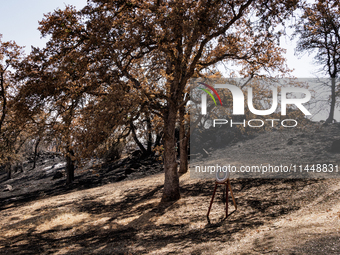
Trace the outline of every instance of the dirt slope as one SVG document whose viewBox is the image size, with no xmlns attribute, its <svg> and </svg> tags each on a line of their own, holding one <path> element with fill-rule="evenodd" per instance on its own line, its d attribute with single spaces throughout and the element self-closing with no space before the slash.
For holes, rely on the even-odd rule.
<svg viewBox="0 0 340 255">
<path fill-rule="evenodd" d="M 331 179 L 323 180 L 231 180 L 239 209 L 225 220 L 220 189 L 212 210 L 209 225 L 206 216 L 214 182 L 207 180 L 191 180 L 187 174 L 181 177 L 182 198 L 174 204 L 159 205 L 164 175 L 160 174 L 141 179 L 110 184 L 101 187 L 68 193 L 63 195 L 48 197 L 17 206 L 13 203 L 8 205 L 0 211 L 0 248 L 1 254 L 93 254 L 212 254 L 312 254 L 311 249 L 316 253 L 324 251 L 329 255 L 333 248 L 338 251 L 340 204 L 340 181 Z"/>
<path fill-rule="evenodd" d="M 188 173 L 180 177 L 182 198 L 175 203 L 159 204 L 164 180 L 163 174 L 157 174 L 135 179 L 106 184 L 94 188 L 60 187 L 52 193 L 53 187 L 45 191 L 40 189 L 38 195 L 27 200 L 8 195 L 9 191 L 1 193 L 3 199 L 0 205 L 0 254 L 339 254 L 340 228 L 340 179 L 230 179 L 239 209 L 233 213 L 232 201 L 229 201 L 231 215 L 225 220 L 225 208 L 222 200 L 223 188 L 219 187 L 208 222 L 206 215 L 215 182 L 210 179 L 191 179 Z M 336 160 L 339 154 L 325 153 Z M 321 135 L 332 135 L 327 128 Z M 337 133 L 338 127 L 333 125 L 332 130 Z M 332 140 L 327 140 L 326 146 L 330 146 Z M 97 172 L 104 176 L 104 172 Z M 95 179 L 96 174 L 90 176 Z"/>
</svg>

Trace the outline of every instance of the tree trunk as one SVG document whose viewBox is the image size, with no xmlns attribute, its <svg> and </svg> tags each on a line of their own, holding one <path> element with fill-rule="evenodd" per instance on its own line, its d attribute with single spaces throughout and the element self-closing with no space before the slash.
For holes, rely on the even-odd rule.
<svg viewBox="0 0 340 255">
<path fill-rule="evenodd" d="M 335 78 L 330 79 L 332 80 L 331 89 L 331 104 L 329 116 L 327 120 L 326 119 L 326 123 L 332 123 L 334 118 L 334 113 L 336 100 L 336 96 L 335 87 L 336 87 Z"/>
<path fill-rule="evenodd" d="M 74 180 L 74 168 L 75 170 L 74 163 L 72 157 L 74 154 L 72 150 L 68 150 L 66 157 L 66 168 L 67 178 L 66 182 L 67 184 L 71 184 Z"/>
<path fill-rule="evenodd" d="M 164 166 L 165 172 L 164 189 L 162 198 L 162 202 L 176 201 L 180 198 L 179 185 L 179 179 L 177 171 L 177 164 L 175 156 L 176 155 L 175 146 L 176 148 L 175 135 L 176 118 L 177 112 L 176 105 L 170 101 L 167 111 L 164 115 Z"/>
<path fill-rule="evenodd" d="M 40 136 L 36 142 L 34 150 L 34 160 L 32 170 L 35 169 L 36 165 L 38 151 L 38 147 L 41 139 Z"/>
<path fill-rule="evenodd" d="M 7 180 L 11 179 L 12 178 L 11 175 L 11 168 L 10 166 L 7 170 Z"/>
<path fill-rule="evenodd" d="M 154 149 L 157 145 L 158 147 L 161 143 L 161 141 L 163 137 L 163 132 L 161 132 L 161 133 L 156 135 L 156 139 L 154 145 Z"/>
<path fill-rule="evenodd" d="M 152 130 L 151 121 L 149 117 L 146 119 L 147 123 L 147 130 L 148 134 L 147 147 L 147 155 L 145 156 L 150 156 L 152 153 Z"/>
<path fill-rule="evenodd" d="M 180 128 L 179 139 L 180 161 L 179 173 L 183 174 L 187 172 L 188 168 L 188 140 L 186 136 L 185 125 L 184 117 L 185 113 L 185 107 L 183 107 L 179 110 L 180 118 Z"/>
<path fill-rule="evenodd" d="M 135 142 L 140 149 L 142 153 L 143 157 L 144 156 L 147 154 L 147 150 L 145 149 L 143 145 L 139 140 L 136 134 L 135 129 L 135 128 L 132 122 L 131 121 L 130 126 L 132 132 L 132 136 Z"/>
<path fill-rule="evenodd" d="M 188 170 L 188 139 L 186 136 L 181 143 L 180 152 L 180 164 L 179 173 L 183 174 L 187 172 Z"/>
<path fill-rule="evenodd" d="M 3 102 L 2 103 L 2 110 L 0 120 L 0 135 L 1 133 L 2 127 L 6 114 L 6 107 L 7 101 L 5 93 L 4 82 L 3 72 L 1 72 L 0 75 L 0 90 L 1 88 L 0 95 L 1 97 Z"/>
<path fill-rule="evenodd" d="M 11 173 L 12 173 L 11 168 L 11 163 L 9 162 L 6 163 L 7 174 L 7 178 L 8 180 L 12 178 Z"/>
</svg>

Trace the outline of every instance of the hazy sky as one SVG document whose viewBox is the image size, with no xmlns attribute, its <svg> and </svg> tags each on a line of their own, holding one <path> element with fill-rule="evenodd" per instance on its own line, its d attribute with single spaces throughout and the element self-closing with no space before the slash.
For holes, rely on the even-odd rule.
<svg viewBox="0 0 340 255">
<path fill-rule="evenodd" d="M 37 29 L 39 25 L 38 22 L 44 18 L 43 14 L 47 13 L 59 8 L 63 10 L 66 4 L 70 4 L 75 6 L 79 9 L 86 5 L 87 0 L 12 0 L 8 1 L 2 0 L 0 10 L 0 33 L 3 34 L 3 41 L 14 40 L 19 46 L 26 46 L 26 53 L 30 52 L 31 45 L 35 46 L 44 47 L 46 40 L 39 38 L 41 37 L 40 33 Z"/>
<path fill-rule="evenodd" d="M 44 47 L 46 39 L 40 39 L 40 32 L 37 30 L 38 26 L 38 21 L 42 19 L 44 13 L 53 12 L 55 9 L 59 8 L 63 9 L 67 3 L 75 6 L 79 9 L 86 5 L 86 0 L 16 0 L 6 1 L 2 0 L 0 12 L 0 33 L 3 34 L 3 41 L 14 40 L 21 46 L 26 46 L 26 53 L 30 52 L 31 45 L 35 46 Z M 300 59 L 294 55 L 294 51 L 295 43 L 290 42 L 283 39 L 281 41 L 281 46 L 287 49 L 287 53 L 286 56 L 288 65 L 291 69 L 295 69 L 293 75 L 299 78 L 314 77 L 315 72 L 319 68 L 312 65 L 312 57 L 308 57 L 307 55 Z"/>
</svg>

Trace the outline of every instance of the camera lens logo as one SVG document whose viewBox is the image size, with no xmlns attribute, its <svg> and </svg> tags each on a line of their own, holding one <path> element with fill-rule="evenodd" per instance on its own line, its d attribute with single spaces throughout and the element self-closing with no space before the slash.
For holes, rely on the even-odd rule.
<svg viewBox="0 0 340 255">
<path fill-rule="evenodd" d="M 220 97 L 215 89 L 211 86 L 207 84 L 200 82 L 199 83 L 199 84 L 203 85 L 211 90 L 217 97 L 219 101 L 221 106 L 222 106 L 222 102 L 220 98 Z M 198 88 L 200 89 L 207 93 L 213 100 L 215 104 L 216 107 L 217 105 L 216 101 L 214 97 L 207 89 L 203 88 Z"/>
</svg>

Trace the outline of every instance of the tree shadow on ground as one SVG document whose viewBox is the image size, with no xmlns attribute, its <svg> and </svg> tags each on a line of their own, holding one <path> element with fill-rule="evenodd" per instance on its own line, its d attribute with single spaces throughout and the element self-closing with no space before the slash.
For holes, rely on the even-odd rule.
<svg viewBox="0 0 340 255">
<path fill-rule="evenodd" d="M 226 243 L 234 241 L 236 235 L 256 228 L 278 217 L 299 209 L 303 200 L 307 197 L 311 201 L 321 194 L 322 190 L 316 194 L 308 192 L 299 198 L 291 199 L 294 194 L 312 184 L 320 182 L 320 180 L 294 180 L 239 179 L 231 181 L 237 204 L 238 210 L 225 219 L 225 212 L 221 192 L 217 192 L 217 196 L 212 209 L 218 212 L 211 216 L 211 223 L 207 222 L 206 215 L 215 182 L 208 180 L 200 180 L 195 183 L 182 185 L 181 190 L 182 198 L 179 202 L 165 204 L 161 203 L 148 202 L 161 192 L 163 185 L 132 190 L 125 190 L 123 199 L 106 203 L 94 196 L 90 196 L 78 201 L 72 202 L 72 213 L 77 214 L 85 213 L 89 218 L 100 219 L 106 217 L 107 221 L 93 224 L 83 220 L 78 221 L 70 226 L 59 225 L 43 231 L 37 231 L 40 224 L 39 218 L 49 219 L 54 218 L 60 213 L 66 213 L 59 208 L 67 204 L 58 205 L 54 208 L 50 207 L 45 211 L 37 210 L 36 218 L 29 221 L 22 220 L 15 224 L 9 224 L 6 228 L 19 228 L 29 224 L 29 229 L 11 237 L 0 240 L 0 247 L 4 247 L 5 254 L 41 254 L 66 250 L 68 254 L 130 254 L 141 254 L 151 251 L 167 249 L 171 252 L 175 252 L 174 248 L 168 247 L 194 248 L 193 254 L 200 254 L 200 250 L 193 247 L 209 242 Z M 165 220 L 176 214 L 180 215 L 180 219 L 176 221 Z M 192 212 L 183 212 L 183 208 L 193 208 Z M 197 223 L 201 223 L 202 227 L 191 227 Z M 162 218 L 166 221 L 156 222 Z M 233 201 L 229 200 L 230 206 Z"/>
<path fill-rule="evenodd" d="M 291 252 L 291 254 L 308 254 L 312 255 L 325 254 L 339 254 L 340 248 L 340 237 L 339 233 L 331 233 L 321 237 L 316 237 L 309 241 L 308 241 L 302 245 L 293 248 Z"/>
</svg>

